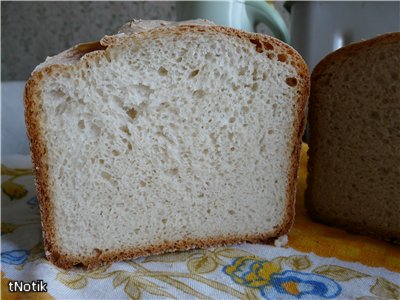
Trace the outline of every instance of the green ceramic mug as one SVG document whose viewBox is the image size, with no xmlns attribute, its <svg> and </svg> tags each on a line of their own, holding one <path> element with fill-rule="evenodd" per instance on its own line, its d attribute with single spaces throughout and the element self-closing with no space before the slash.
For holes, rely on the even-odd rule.
<svg viewBox="0 0 400 300">
<path fill-rule="evenodd" d="M 263 1 L 229 0 L 231 1 L 177 1 L 177 17 L 179 21 L 194 19 L 206 19 L 212 21 L 217 24 L 231 27 L 255 33 L 257 24 L 264 23 L 270 30 L 275 37 L 287 43 L 289 42 L 289 35 L 288 30 L 280 14 L 270 5 Z"/>
</svg>

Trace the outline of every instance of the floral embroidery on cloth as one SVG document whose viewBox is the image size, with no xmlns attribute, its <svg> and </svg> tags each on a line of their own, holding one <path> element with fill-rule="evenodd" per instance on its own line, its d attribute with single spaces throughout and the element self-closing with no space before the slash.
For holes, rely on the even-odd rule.
<svg viewBox="0 0 400 300">
<path fill-rule="evenodd" d="M 253 288 L 258 288 L 264 298 L 268 299 L 272 299 L 276 297 L 278 293 L 285 297 L 285 299 L 298 299 L 304 296 L 311 296 L 315 299 L 320 298 L 330 299 L 339 296 L 342 290 L 340 285 L 334 280 L 322 275 L 288 270 L 281 272 L 281 266 L 276 262 L 245 257 L 241 257 L 233 261 L 232 265 L 224 266 L 223 271 L 232 278 L 232 280 L 241 285 Z"/>
</svg>

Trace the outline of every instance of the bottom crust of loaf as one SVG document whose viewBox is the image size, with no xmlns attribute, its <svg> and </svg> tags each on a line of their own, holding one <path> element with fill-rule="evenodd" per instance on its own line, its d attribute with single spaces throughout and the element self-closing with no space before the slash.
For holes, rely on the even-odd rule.
<svg viewBox="0 0 400 300">
<path fill-rule="evenodd" d="M 99 267 L 103 265 L 111 264 L 112 262 L 125 260 L 171 252 L 184 251 L 197 248 L 202 249 L 212 247 L 224 246 L 248 242 L 250 243 L 273 244 L 276 239 L 287 233 L 290 227 L 286 226 L 285 232 L 279 232 L 278 235 L 272 237 L 268 234 L 252 235 L 236 237 L 213 237 L 202 239 L 189 239 L 173 242 L 166 242 L 162 244 L 139 248 L 129 248 L 104 252 L 99 250 L 98 249 L 96 255 L 88 257 L 73 256 L 56 251 L 46 251 L 46 256 L 50 262 L 59 267 L 65 269 L 69 269 L 73 267 L 81 267 L 85 269 L 91 269 Z"/>
<path fill-rule="evenodd" d="M 321 223 L 343 229 L 351 233 L 369 236 L 370 237 L 400 245 L 400 232 L 390 232 L 381 230 L 377 228 L 371 228 L 364 225 L 346 220 L 346 221 L 338 219 L 323 215 L 315 211 L 315 209 L 310 205 L 306 202 L 306 206 L 307 212 L 311 219 Z"/>
</svg>

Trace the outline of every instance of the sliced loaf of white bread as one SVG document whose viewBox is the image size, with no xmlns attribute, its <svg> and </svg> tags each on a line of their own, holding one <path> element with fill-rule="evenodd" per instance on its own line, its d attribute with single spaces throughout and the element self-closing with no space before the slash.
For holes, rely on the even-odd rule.
<svg viewBox="0 0 400 300">
<path fill-rule="evenodd" d="M 287 233 L 293 221 L 296 177 L 309 88 L 308 72 L 304 61 L 291 47 L 272 37 L 240 31 L 203 22 L 172 23 L 160 21 L 132 21 L 118 35 L 104 37 L 100 42 L 79 45 L 47 60 L 35 70 L 26 85 L 25 98 L 26 120 L 35 172 L 43 226 L 46 255 L 55 265 L 66 268 L 79 264 L 90 268 L 103 263 L 158 253 L 242 242 L 269 242 Z"/>
</svg>

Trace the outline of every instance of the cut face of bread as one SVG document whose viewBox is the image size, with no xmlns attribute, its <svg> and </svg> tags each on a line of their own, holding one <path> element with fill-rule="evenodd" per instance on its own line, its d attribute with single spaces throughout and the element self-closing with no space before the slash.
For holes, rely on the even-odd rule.
<svg viewBox="0 0 400 300">
<path fill-rule="evenodd" d="M 341 226 L 353 231 L 373 235 L 382 239 L 400 242 L 400 33 L 392 33 L 345 47 L 328 56 L 318 64 L 312 75 L 312 84 L 310 102 L 310 151 L 308 187 L 306 194 L 306 205 L 312 216 L 324 222 L 337 226 Z"/>
<path fill-rule="evenodd" d="M 305 116 L 304 111 L 308 93 L 308 79 L 305 64 L 294 50 L 275 39 L 216 26 L 202 25 L 183 25 L 158 28 L 133 34 L 121 34 L 105 38 L 99 43 L 80 45 L 46 62 L 34 72 L 26 87 L 26 115 L 43 221 L 45 244 L 48 258 L 59 266 L 66 268 L 79 264 L 89 267 L 105 262 L 170 251 L 248 241 L 268 241 L 287 232 L 292 222 L 299 149 Z"/>
</svg>

